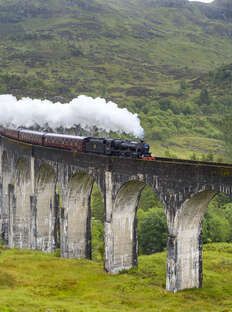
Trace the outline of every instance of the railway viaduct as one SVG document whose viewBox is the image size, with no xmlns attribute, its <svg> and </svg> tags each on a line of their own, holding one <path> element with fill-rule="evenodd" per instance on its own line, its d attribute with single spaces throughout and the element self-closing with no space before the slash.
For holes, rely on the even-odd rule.
<svg viewBox="0 0 232 312">
<path fill-rule="evenodd" d="M 202 286 L 202 256 L 201 223 L 204 214 L 211 199 L 220 191 L 232 197 L 232 165 L 216 164 L 211 164 L 189 161 L 171 160 L 159 158 L 155 161 L 147 161 L 77 153 L 49 148 L 34 146 L 18 143 L 2 137 L 0 141 L 0 226 L 2 238 L 10 247 L 38 249 L 49 252 L 60 246 L 62 257 L 91 258 L 91 219 L 90 198 L 94 180 L 98 185 L 104 198 L 105 210 L 105 252 L 104 265 L 107 272 L 116 273 L 137 265 L 137 255 L 136 212 L 140 195 L 143 189 L 147 184 L 151 187 L 163 203 L 168 226 L 166 289 L 170 291 L 174 291 Z"/>
</svg>

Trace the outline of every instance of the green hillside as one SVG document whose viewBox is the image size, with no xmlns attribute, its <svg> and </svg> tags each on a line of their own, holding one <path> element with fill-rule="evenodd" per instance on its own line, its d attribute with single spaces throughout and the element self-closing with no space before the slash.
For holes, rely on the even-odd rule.
<svg viewBox="0 0 232 312">
<path fill-rule="evenodd" d="M 223 82 L 223 89 L 211 78 L 227 64 L 231 73 L 232 51 L 232 11 L 230 0 L 218 0 L 209 5 L 179 0 L 108 0 L 44 0 L 0 0 L 0 93 L 11 93 L 19 97 L 27 96 L 57 100 L 64 102 L 82 94 L 105 97 L 139 114 L 146 131 L 146 139 L 151 142 L 155 155 L 175 154 L 180 157 L 190 157 L 194 151 L 199 158 L 203 154 L 214 153 L 216 158 L 223 158 L 228 161 L 229 157 L 225 155 L 225 148 L 219 122 L 225 110 L 231 111 L 231 80 L 228 85 Z M 209 99 L 204 97 L 204 89 L 208 91 Z"/>
<path fill-rule="evenodd" d="M 117 311 L 152 312 L 178 312 L 187 311 L 196 312 L 219 311 L 230 312 L 232 304 L 232 290 L 231 285 L 232 273 L 232 263 L 231 258 L 232 244 L 211 244 L 204 247 L 204 289 L 187 290 L 176 294 L 168 293 L 165 289 L 165 253 L 160 253 L 149 256 L 143 256 L 139 258 L 139 268 L 116 276 L 108 275 L 101 270 L 103 265 L 85 260 L 65 260 L 51 255 L 33 251 L 22 251 L 1 249 L 0 260 L 0 312 L 42 312 L 46 311 L 53 312 L 112 312 Z"/>
</svg>

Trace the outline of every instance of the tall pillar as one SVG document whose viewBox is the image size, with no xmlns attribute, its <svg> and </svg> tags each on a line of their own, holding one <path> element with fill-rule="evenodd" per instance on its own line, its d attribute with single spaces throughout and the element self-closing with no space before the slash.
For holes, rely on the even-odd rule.
<svg viewBox="0 0 232 312">
<path fill-rule="evenodd" d="M 105 174 L 105 215 L 104 236 L 104 247 L 105 245 L 104 262 L 105 269 L 108 273 L 113 271 L 113 237 L 112 222 L 113 206 L 114 202 L 113 197 L 113 187 L 112 174 L 110 171 L 106 171 Z"/>
<path fill-rule="evenodd" d="M 91 258 L 91 212 L 90 201 L 91 193 L 93 185 L 93 179 L 88 175 L 84 173 L 79 172 L 72 176 L 68 183 L 62 191 L 61 223 L 61 237 L 62 235 L 61 244 L 61 253 L 63 257 L 76 258 Z"/>
<path fill-rule="evenodd" d="M 210 201 L 214 197 L 215 193 L 210 191 L 206 191 L 195 194 L 191 199 L 184 202 L 184 203 L 177 211 L 176 217 L 172 222 L 168 224 L 169 228 L 168 248 L 167 271 L 167 275 L 166 286 L 167 290 L 175 292 L 179 290 L 190 288 L 198 288 L 202 286 L 202 251 L 201 228 L 202 219 Z"/>
<path fill-rule="evenodd" d="M 51 252 L 56 248 L 55 241 L 54 233 L 55 221 L 55 204 L 54 206 L 55 198 L 55 173 L 52 167 L 47 164 L 43 164 L 39 169 L 37 174 L 36 183 L 35 193 L 36 199 L 35 198 L 31 207 L 34 218 L 36 217 L 36 222 L 31 221 L 36 227 L 35 238 L 36 236 L 36 248 L 45 251 Z"/>
<path fill-rule="evenodd" d="M 114 198 L 112 192 L 113 186 L 110 172 L 106 172 L 106 211 L 105 234 L 105 268 L 108 272 L 117 273 L 122 270 L 129 269 L 137 264 L 138 249 L 137 246 L 137 230 L 136 213 L 140 194 L 144 187 L 144 183 L 137 181 L 131 181 L 122 186 L 121 188 Z"/>
<path fill-rule="evenodd" d="M 35 192 L 36 181 L 35 178 L 35 158 L 32 156 L 31 155 L 30 162 L 30 179 L 31 183 L 30 188 L 31 193 L 30 196 L 30 232 L 29 230 L 30 236 L 30 248 L 33 249 L 37 249 L 37 198 Z"/>
<path fill-rule="evenodd" d="M 35 195 L 31 195 L 30 198 L 30 248 L 33 249 L 37 249 L 37 199 Z"/>
<path fill-rule="evenodd" d="M 1 196 L 1 238 L 6 245 L 11 245 L 11 247 L 13 243 L 11 234 L 11 239 L 9 236 L 10 232 L 12 234 L 13 228 L 10 229 L 9 224 L 10 226 L 10 217 L 9 212 L 11 208 L 12 210 L 13 199 L 13 195 L 14 191 L 12 181 L 12 175 L 13 166 L 8 154 L 4 151 L 2 154 L 1 162 L 2 166 L 2 175 Z M 11 196 L 9 196 L 9 191 L 11 191 Z M 8 186 L 11 185 L 11 188 Z M 11 200 L 11 202 L 8 201 Z M 12 226 L 12 221 L 11 224 Z"/>
<path fill-rule="evenodd" d="M 15 236 L 16 218 L 16 200 L 14 186 L 10 184 L 8 186 L 8 245 L 10 248 L 14 248 L 15 246 Z"/>
<path fill-rule="evenodd" d="M 31 182 L 30 165 L 30 158 L 22 158 L 17 160 L 16 166 L 15 179 L 14 177 L 15 185 L 16 207 L 15 223 L 14 234 L 14 243 L 15 247 L 20 248 L 31 248 L 31 235 L 30 231 L 31 221 L 31 205 L 30 198 L 32 194 Z"/>
</svg>

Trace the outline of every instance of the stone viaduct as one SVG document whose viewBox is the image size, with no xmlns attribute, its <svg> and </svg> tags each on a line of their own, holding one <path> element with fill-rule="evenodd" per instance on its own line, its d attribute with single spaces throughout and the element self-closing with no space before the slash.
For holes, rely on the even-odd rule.
<svg viewBox="0 0 232 312">
<path fill-rule="evenodd" d="M 232 197 L 232 165 L 199 163 L 201 162 L 160 159 L 153 161 L 147 161 L 77 153 L 61 150 L 28 145 L 16 142 L 2 137 L 0 141 L 0 226 L 2 238 L 10 247 L 39 249 L 45 251 L 51 251 L 60 247 L 62 257 L 91 258 L 91 215 L 90 198 L 94 181 L 96 182 L 104 198 L 105 210 L 105 255 L 104 262 L 105 270 L 111 273 L 117 273 L 122 270 L 130 268 L 137 265 L 137 253 L 136 212 L 141 192 L 147 184 L 151 187 L 163 203 L 167 219 L 168 228 L 166 289 L 170 291 L 174 291 L 202 286 L 202 256 L 201 223 L 204 214 L 211 199 L 220 191 Z"/>
</svg>

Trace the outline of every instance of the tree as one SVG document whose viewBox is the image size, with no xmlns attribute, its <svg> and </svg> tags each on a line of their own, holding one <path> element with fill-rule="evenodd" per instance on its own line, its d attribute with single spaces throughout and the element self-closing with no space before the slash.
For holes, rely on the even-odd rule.
<svg viewBox="0 0 232 312">
<path fill-rule="evenodd" d="M 232 159 L 232 114 L 229 114 L 225 116 L 222 121 L 220 127 L 223 134 L 226 150 L 227 155 Z"/>
<path fill-rule="evenodd" d="M 163 204 L 161 203 L 156 195 L 152 189 L 148 186 L 146 186 L 143 191 L 140 198 L 139 207 L 141 209 L 144 211 L 147 211 L 153 207 L 161 208 L 161 209 L 163 208 Z"/>
<path fill-rule="evenodd" d="M 231 242 L 232 238 L 232 206 L 231 199 L 223 194 L 219 194 L 213 199 L 209 205 L 209 207 L 204 219 L 203 224 L 203 243 L 212 242 Z"/>
<path fill-rule="evenodd" d="M 210 104 L 210 99 L 208 91 L 205 87 L 203 90 L 202 88 L 199 98 L 199 102 L 200 106 L 202 104 L 206 104 L 206 105 Z"/>
<path fill-rule="evenodd" d="M 101 193 L 99 189 L 96 184 L 95 182 L 93 187 L 91 199 L 92 217 L 95 218 L 97 220 L 101 221 L 103 224 L 104 220 L 104 205 Z"/>
<path fill-rule="evenodd" d="M 162 99 L 159 101 L 160 109 L 164 111 L 168 110 L 169 108 L 170 110 L 171 104 L 171 100 L 170 100 L 166 98 Z"/>
<path fill-rule="evenodd" d="M 210 212 L 212 213 L 207 214 L 205 219 L 203 223 L 203 241 L 204 243 L 211 242 L 226 242 L 230 241 L 230 237 L 231 231 L 229 222 L 223 214 L 218 213 L 214 212 Z"/>
<path fill-rule="evenodd" d="M 138 230 L 139 252 L 141 254 L 149 254 L 161 251 L 166 247 L 167 235 L 167 227 L 166 218 L 164 212 L 159 208 L 152 208 L 145 212 L 140 210 L 138 214 Z"/>
</svg>

